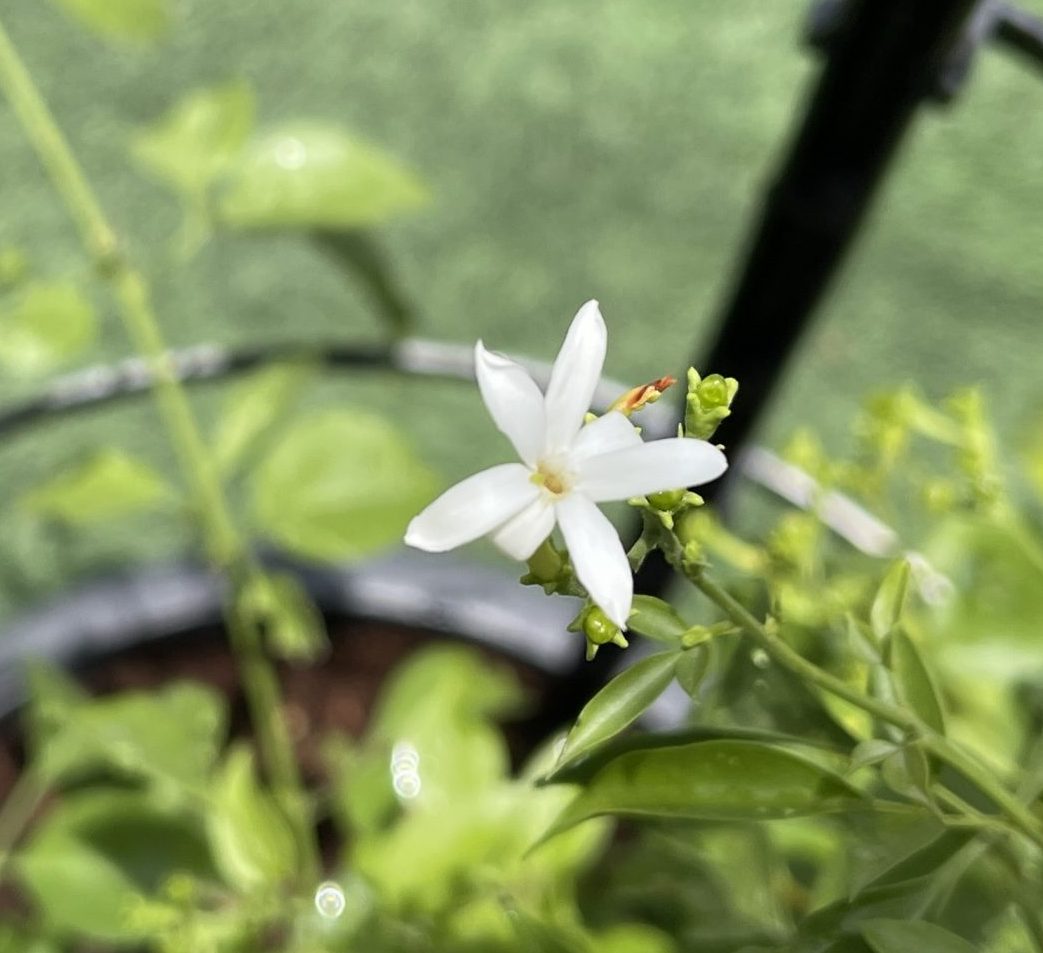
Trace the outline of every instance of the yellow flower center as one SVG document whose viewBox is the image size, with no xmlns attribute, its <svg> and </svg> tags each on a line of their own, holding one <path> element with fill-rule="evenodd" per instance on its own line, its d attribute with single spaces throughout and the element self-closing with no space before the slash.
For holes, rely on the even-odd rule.
<svg viewBox="0 0 1043 953">
<path fill-rule="evenodd" d="M 559 467 L 556 461 L 540 461 L 535 472 L 531 476 L 530 480 L 553 496 L 558 497 L 565 495 L 571 489 L 571 481 L 568 473 Z"/>
</svg>

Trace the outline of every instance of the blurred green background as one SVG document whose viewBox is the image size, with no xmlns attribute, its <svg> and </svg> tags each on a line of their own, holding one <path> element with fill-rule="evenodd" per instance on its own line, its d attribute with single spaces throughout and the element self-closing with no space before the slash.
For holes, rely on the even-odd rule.
<svg viewBox="0 0 1043 953">
<path fill-rule="evenodd" d="M 817 57 L 801 45 L 807 0 L 642 0 L 506 3 L 501 0 L 388 0 L 381 2 L 179 0 L 169 33 L 154 46 L 112 45 L 40 0 L 10 0 L 4 19 L 132 251 L 154 282 L 157 306 L 170 344 L 382 338 L 380 319 L 365 293 L 304 241 L 290 236 L 215 237 L 186 263 L 174 248 L 181 215 L 176 199 L 133 165 L 127 145 L 135 129 L 158 118 L 189 90 L 242 78 L 255 90 L 260 123 L 307 117 L 341 124 L 412 166 L 431 188 L 431 203 L 381 229 L 381 240 L 422 317 L 421 334 L 550 358 L 578 305 L 597 296 L 611 331 L 607 373 L 634 382 L 681 370 L 681 357 L 706 339 L 759 201 L 816 73 Z M 851 416 L 867 392 L 913 378 L 930 397 L 980 381 L 1002 433 L 1016 441 L 1039 420 L 1043 221 L 1038 194 L 1043 174 L 1043 84 L 1028 65 L 996 50 L 985 50 L 962 94 L 949 109 L 926 109 L 762 429 L 761 439 L 776 446 L 798 425 L 813 424 L 833 447 L 845 446 Z M 63 535 L 26 521 L 12 502 L 37 482 L 104 442 L 127 446 L 167 472 L 174 467 L 149 402 L 137 398 L 102 412 L 55 421 L 9 438 L 0 449 L 0 498 L 6 530 L 0 540 L 0 616 L 107 568 L 172 553 L 187 542 L 176 518 L 129 523 L 121 532 Z M 472 387 L 362 375 L 328 378 L 309 399 L 317 405 L 351 401 L 393 415 L 448 481 L 503 459 L 504 443 L 488 422 Z M 89 271 L 71 227 L 7 107 L 0 104 L 0 244 L 21 247 L 38 277 L 82 276 Z M 113 360 L 131 352 L 104 288 L 94 281 L 91 292 L 102 317 L 101 341 L 77 363 Z M 44 381 L 3 377 L 0 394 L 7 402 L 33 393 Z M 207 384 L 194 391 L 202 416 L 213 418 L 222 389 Z M 1021 4 L 1043 14 L 1043 0 Z"/>
</svg>

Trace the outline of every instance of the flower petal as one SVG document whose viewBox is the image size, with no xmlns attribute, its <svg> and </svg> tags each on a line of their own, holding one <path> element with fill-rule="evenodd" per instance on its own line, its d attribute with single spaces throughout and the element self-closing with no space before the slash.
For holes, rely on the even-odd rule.
<svg viewBox="0 0 1043 953">
<path fill-rule="evenodd" d="M 718 478 L 727 469 L 727 459 L 718 448 L 705 441 L 688 438 L 667 438 L 587 458 L 579 462 L 576 490 L 599 502 L 621 500 L 664 490 L 698 485 Z"/>
<path fill-rule="evenodd" d="M 617 411 L 611 411 L 582 427 L 572 443 L 569 453 L 570 460 L 575 463 L 589 457 L 642 444 L 641 439 L 636 429 L 625 415 Z"/>
<path fill-rule="evenodd" d="M 543 394 L 525 369 L 502 354 L 488 351 L 479 339 L 475 347 L 475 372 L 482 398 L 497 428 L 507 436 L 523 461 L 531 466 L 535 465 L 543 449 L 545 440 L 545 415 Z"/>
<path fill-rule="evenodd" d="M 584 415 L 589 408 L 603 368 L 607 344 L 607 332 L 596 300 L 592 300 L 583 305 L 573 320 L 565 339 L 554 363 L 545 399 L 547 427 L 545 449 L 549 454 L 566 450 L 582 426 Z"/>
<path fill-rule="evenodd" d="M 633 593 L 633 580 L 628 560 L 615 528 L 591 500 L 580 493 L 573 492 L 555 504 L 555 513 L 578 579 L 587 590 L 591 598 L 615 624 L 624 630 L 631 609 Z"/>
<path fill-rule="evenodd" d="M 444 552 L 471 541 L 499 527 L 539 497 L 541 490 L 530 481 L 531 471 L 520 463 L 498 465 L 480 472 L 449 488 L 411 521 L 404 537 L 408 545 L 430 552 Z"/>
<path fill-rule="evenodd" d="M 505 523 L 493 536 L 492 540 L 505 554 L 514 559 L 523 561 L 528 559 L 551 533 L 554 527 L 555 520 L 553 507 L 546 495 L 542 495 Z"/>
</svg>

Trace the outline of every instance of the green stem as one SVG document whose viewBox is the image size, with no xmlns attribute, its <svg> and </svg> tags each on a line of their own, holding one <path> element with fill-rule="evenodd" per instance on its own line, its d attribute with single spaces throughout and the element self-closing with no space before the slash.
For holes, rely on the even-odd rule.
<svg viewBox="0 0 1043 953">
<path fill-rule="evenodd" d="M 28 767 L 20 776 L 8 794 L 0 808 L 0 881 L 13 849 L 22 833 L 31 820 L 47 789 L 38 772 Z"/>
<path fill-rule="evenodd" d="M 990 772 L 960 748 L 933 730 L 912 713 L 888 702 L 866 695 L 807 660 L 766 627 L 726 591 L 707 578 L 701 571 L 683 571 L 687 578 L 753 638 L 779 664 L 804 680 L 919 738 L 926 749 L 963 775 L 995 803 L 1013 827 L 1043 850 L 1043 831 L 1031 810 L 994 778 Z"/>
<path fill-rule="evenodd" d="M 206 550 L 215 567 L 227 574 L 235 590 L 257 570 L 251 554 L 237 532 L 222 487 L 185 393 L 173 371 L 145 279 L 129 260 L 79 163 L 0 22 L 0 85 L 78 229 L 84 246 L 99 272 L 111 285 L 125 329 L 139 353 L 147 360 L 155 376 L 155 397 L 183 473 L 190 486 L 203 526 Z M 231 641 L 240 664 L 243 684 L 262 754 L 274 784 L 286 802 L 297 806 L 293 813 L 303 845 L 317 871 L 317 851 L 301 808 L 306 799 L 289 732 L 282 713 L 277 677 L 263 649 L 262 634 L 256 622 L 238 613 L 233 605 L 226 615 Z"/>
</svg>

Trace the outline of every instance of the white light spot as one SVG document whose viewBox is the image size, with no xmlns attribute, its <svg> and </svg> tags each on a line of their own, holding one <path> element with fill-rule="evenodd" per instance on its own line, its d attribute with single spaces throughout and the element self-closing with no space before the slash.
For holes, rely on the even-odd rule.
<svg viewBox="0 0 1043 953">
<path fill-rule="evenodd" d="M 751 660 L 754 666 L 762 670 L 767 668 L 770 664 L 770 657 L 765 650 L 758 648 L 751 652 Z"/>
<path fill-rule="evenodd" d="M 392 786 L 397 796 L 404 800 L 411 800 L 419 796 L 422 789 L 422 784 L 419 772 L 420 756 L 416 748 L 410 742 L 400 741 L 393 746 L 390 761 L 390 771 L 392 779 Z"/>
<path fill-rule="evenodd" d="M 275 161 L 281 167 L 288 170 L 295 170 L 301 168 L 305 163 L 307 156 L 307 151 L 304 145 L 299 139 L 292 137 L 286 137 L 278 142 L 275 148 Z"/>
<path fill-rule="evenodd" d="M 343 914 L 346 904 L 345 896 L 341 887 L 336 882 L 328 881 L 321 884 L 316 891 L 314 901 L 317 912 L 323 917 L 329 919 L 335 919 Z"/>
</svg>

